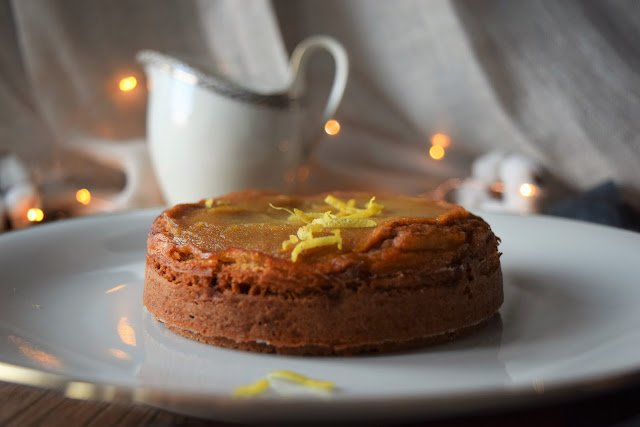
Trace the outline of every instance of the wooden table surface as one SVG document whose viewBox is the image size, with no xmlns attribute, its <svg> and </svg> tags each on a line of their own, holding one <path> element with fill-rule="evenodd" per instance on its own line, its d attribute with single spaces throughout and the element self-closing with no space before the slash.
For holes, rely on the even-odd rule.
<svg viewBox="0 0 640 427">
<path fill-rule="evenodd" d="M 31 387 L 0 382 L 0 426 L 238 426 L 236 424 L 200 419 L 176 414 L 144 405 L 81 401 L 64 397 L 58 392 Z M 477 414 L 438 420 L 429 420 L 428 425 L 445 427 L 482 426 L 612 426 L 626 427 L 640 426 L 640 383 L 622 389 L 572 401 L 530 408 L 513 409 L 508 412 Z M 390 425 L 418 426 L 426 424 L 425 420 L 406 420 L 401 424 L 396 423 Z M 354 425 L 376 425 L 376 423 L 350 423 Z"/>
</svg>

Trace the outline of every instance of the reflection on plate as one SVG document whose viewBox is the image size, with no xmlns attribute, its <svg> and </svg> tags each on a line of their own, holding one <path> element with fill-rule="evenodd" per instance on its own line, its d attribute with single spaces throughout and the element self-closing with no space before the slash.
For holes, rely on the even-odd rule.
<svg viewBox="0 0 640 427">
<path fill-rule="evenodd" d="M 256 354 L 204 345 L 168 332 L 141 305 L 147 230 L 157 210 L 119 215 L 72 220 L 3 235 L 0 239 L 0 295 L 0 379 L 62 390 L 69 396 L 143 402 L 188 414 L 236 421 L 277 420 L 300 418 L 347 419 L 373 417 L 429 416 L 550 399 L 640 379 L 640 310 L 636 309 L 640 296 L 639 234 L 576 222 L 540 217 L 484 215 L 502 241 L 505 301 L 498 316 L 477 333 L 457 341 L 417 351 L 394 354 L 341 358 L 303 357 Z M 231 394 L 235 386 L 251 383 L 273 370 L 289 369 L 308 376 L 336 381 L 338 389 L 329 394 L 286 394 L 276 389 L 257 399 L 232 399 Z"/>
</svg>

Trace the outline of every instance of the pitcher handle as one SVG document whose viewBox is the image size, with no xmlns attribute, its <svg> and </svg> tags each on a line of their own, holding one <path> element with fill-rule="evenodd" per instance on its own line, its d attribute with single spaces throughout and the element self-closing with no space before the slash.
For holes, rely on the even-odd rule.
<svg viewBox="0 0 640 427">
<path fill-rule="evenodd" d="M 349 72 L 349 62 L 347 54 L 343 46 L 336 40 L 328 36 L 321 35 L 311 37 L 304 40 L 297 45 L 292 54 L 290 61 L 290 67 L 293 78 L 292 83 L 289 89 L 289 95 L 294 98 L 300 97 L 305 91 L 306 75 L 305 70 L 309 59 L 313 53 L 319 50 L 326 50 L 333 56 L 335 72 L 332 85 L 322 117 L 322 125 L 332 118 L 342 99 L 345 90 Z M 312 136 L 303 141 L 304 146 L 303 151 L 305 160 L 309 157 L 322 133 L 318 131 L 317 136 L 312 132 Z"/>
</svg>

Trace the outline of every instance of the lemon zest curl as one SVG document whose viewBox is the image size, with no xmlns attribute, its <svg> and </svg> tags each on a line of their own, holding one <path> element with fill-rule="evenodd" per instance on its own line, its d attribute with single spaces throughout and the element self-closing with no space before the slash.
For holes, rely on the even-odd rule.
<svg viewBox="0 0 640 427">
<path fill-rule="evenodd" d="M 262 394 L 269 388 L 270 384 L 269 380 L 274 379 L 283 380 L 302 385 L 303 386 L 309 388 L 325 390 L 330 390 L 335 388 L 334 382 L 330 381 L 311 378 L 288 370 L 277 370 L 269 373 L 263 378 L 251 384 L 238 386 L 233 392 L 233 396 L 237 398 L 242 398 L 253 397 Z"/>
<path fill-rule="evenodd" d="M 307 387 L 319 389 L 334 389 L 334 381 L 321 380 L 310 378 L 292 371 L 284 370 L 279 370 L 271 372 L 267 375 L 267 378 L 274 378 L 287 380 Z"/>
<path fill-rule="evenodd" d="M 334 213 L 330 210 L 323 212 L 305 212 L 296 208 L 292 210 L 284 207 L 279 207 L 269 203 L 270 208 L 285 211 L 289 213 L 288 221 L 299 221 L 305 224 L 298 229 L 296 235 L 290 235 L 288 239 L 282 242 L 282 250 L 285 251 L 292 247 L 291 256 L 292 261 L 296 262 L 300 253 L 305 250 L 323 246 L 337 245 L 338 249 L 342 250 L 342 238 L 340 232 L 341 228 L 375 227 L 378 223 L 369 217 L 379 214 L 383 210 L 383 205 L 375 203 L 375 197 L 371 198 L 364 209 L 355 207 L 356 199 L 342 200 L 332 195 L 327 195 L 323 201 L 338 212 Z M 333 235 L 325 236 L 314 236 L 313 234 L 325 231 L 330 228 Z"/>
<path fill-rule="evenodd" d="M 269 385 L 269 381 L 266 379 L 261 379 L 252 384 L 239 386 L 234 389 L 233 396 L 236 397 L 249 397 L 257 395 L 262 393 L 268 389 Z"/>
</svg>

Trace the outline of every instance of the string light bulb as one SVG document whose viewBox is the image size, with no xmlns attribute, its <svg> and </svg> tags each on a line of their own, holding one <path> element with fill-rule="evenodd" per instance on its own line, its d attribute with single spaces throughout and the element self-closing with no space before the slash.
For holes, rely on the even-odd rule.
<svg viewBox="0 0 640 427">
<path fill-rule="evenodd" d="M 435 160 L 439 160 L 443 158 L 445 154 L 445 151 L 443 147 L 438 145 L 433 145 L 429 150 L 429 154 L 431 158 Z"/>
<path fill-rule="evenodd" d="M 124 92 L 130 91 L 134 89 L 137 85 L 137 79 L 133 76 L 129 76 L 120 80 L 119 85 L 119 89 Z"/>
<path fill-rule="evenodd" d="M 324 127 L 325 131 L 328 135 L 335 135 L 339 133 L 340 131 L 341 126 L 339 122 L 335 119 L 331 119 L 326 122 Z"/>
<path fill-rule="evenodd" d="M 41 222 L 44 218 L 44 213 L 41 209 L 37 208 L 30 208 L 27 212 L 27 219 L 31 222 Z"/>
<path fill-rule="evenodd" d="M 445 134 L 441 133 L 437 133 L 431 136 L 431 146 L 429 150 L 429 155 L 432 159 L 437 160 L 442 159 L 445 155 L 445 148 L 449 147 L 450 143 L 450 138 Z"/>
<path fill-rule="evenodd" d="M 86 205 L 90 204 L 91 200 L 91 194 L 89 190 L 85 188 L 81 189 L 79 189 L 76 193 L 76 200 L 80 203 L 84 205 Z"/>
<path fill-rule="evenodd" d="M 449 147 L 450 143 L 450 137 L 442 133 L 437 133 L 432 136 L 431 141 L 432 145 L 437 146 L 441 146 L 439 147 L 445 148 Z"/>
<path fill-rule="evenodd" d="M 532 185 L 528 183 L 523 183 L 519 188 L 519 193 L 524 197 L 530 197 L 534 195 L 535 193 L 535 187 Z"/>
</svg>

